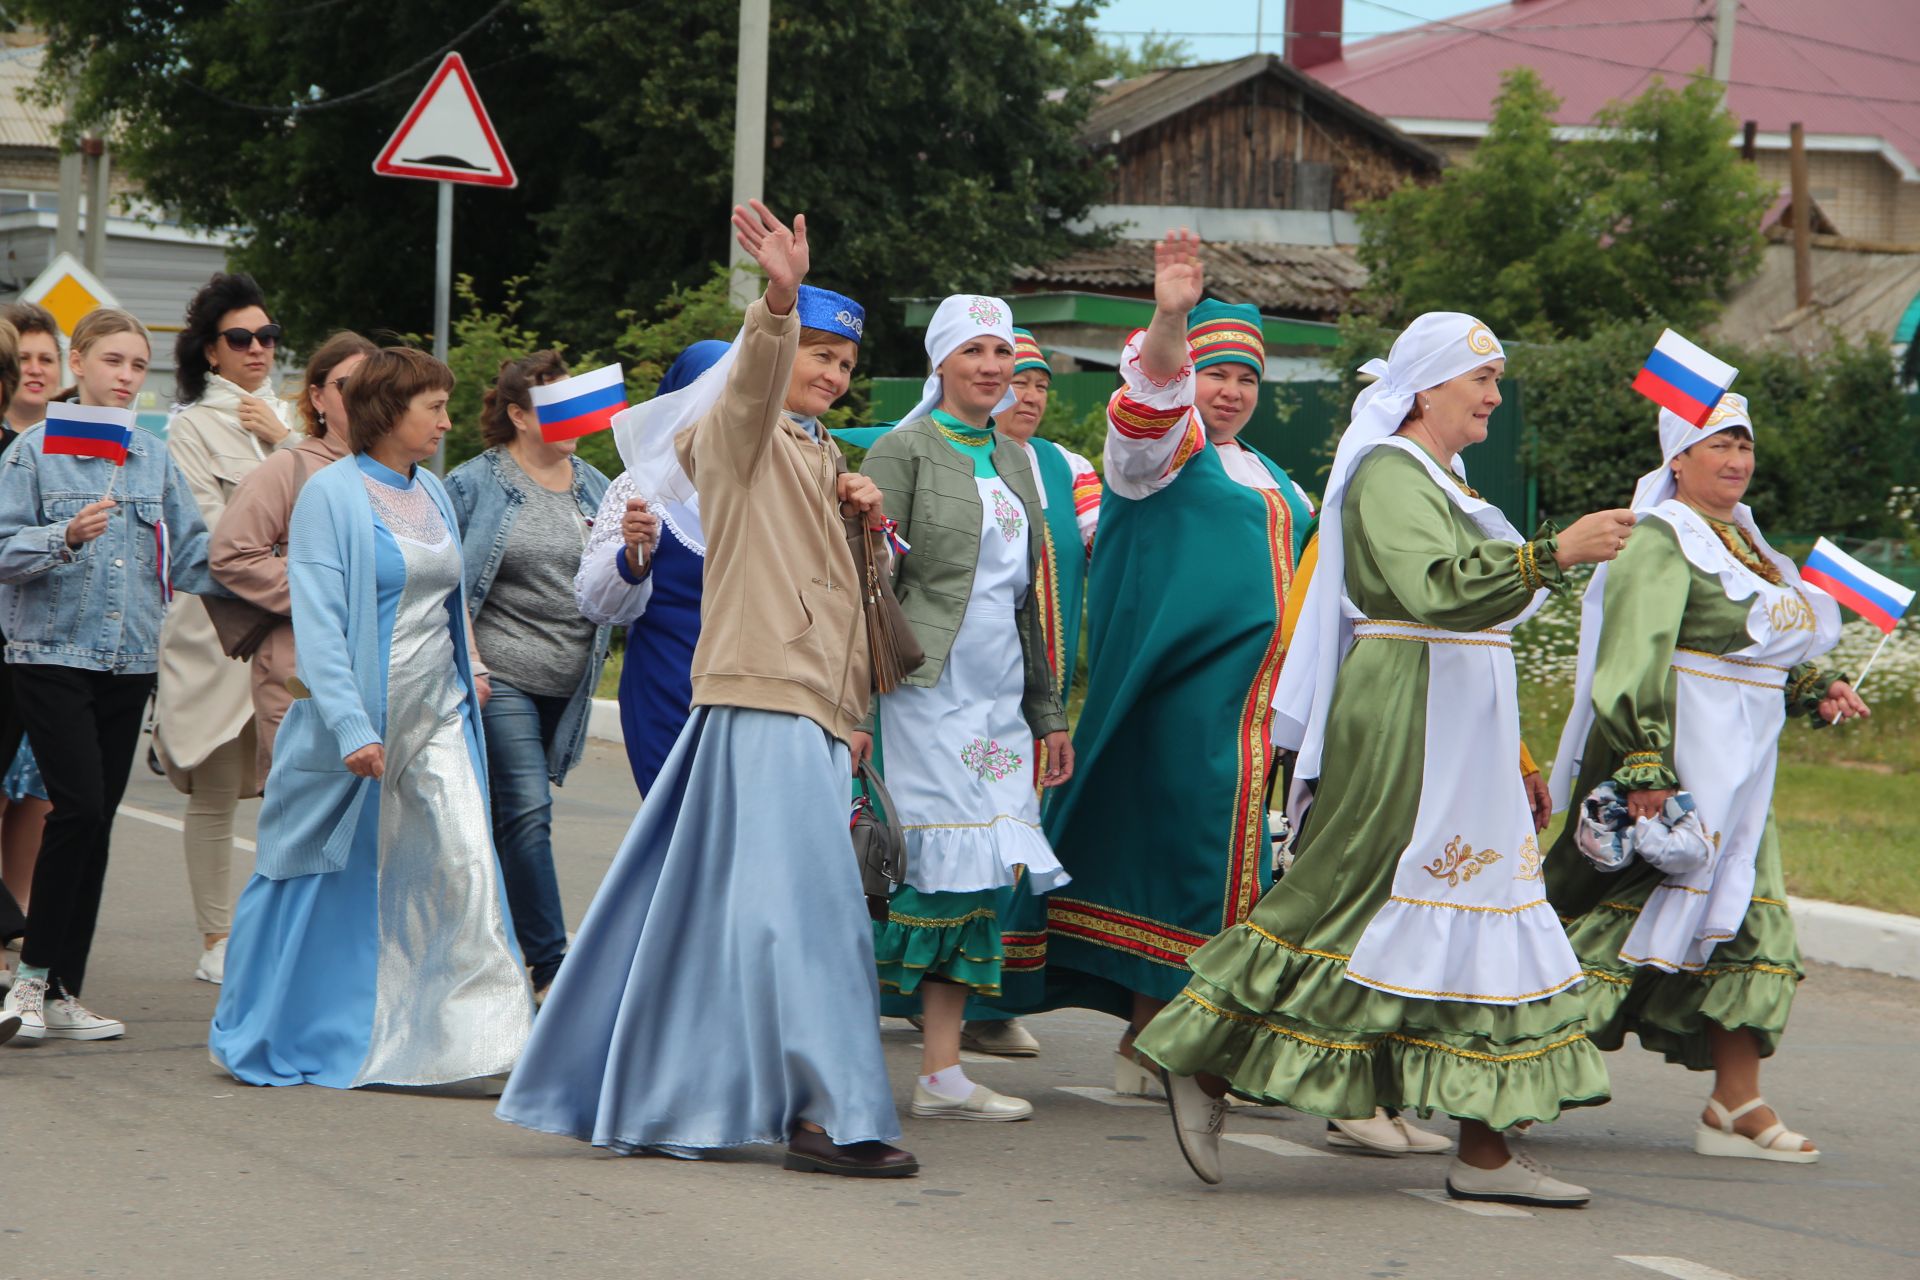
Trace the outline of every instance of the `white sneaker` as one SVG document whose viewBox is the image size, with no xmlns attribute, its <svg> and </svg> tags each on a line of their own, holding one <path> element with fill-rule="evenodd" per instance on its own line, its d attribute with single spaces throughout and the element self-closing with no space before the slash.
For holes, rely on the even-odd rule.
<svg viewBox="0 0 1920 1280">
<path fill-rule="evenodd" d="M 195 979 L 217 985 L 223 984 L 225 962 L 228 942 L 227 938 L 222 938 L 208 948 L 204 949 L 194 974 Z"/>
<path fill-rule="evenodd" d="M 1523 1152 L 1514 1152 L 1506 1164 L 1491 1170 L 1476 1168 L 1457 1158 L 1451 1162 L 1446 1182 L 1447 1193 L 1452 1199 L 1550 1207 L 1576 1208 L 1586 1205 L 1592 1196 L 1588 1189 L 1553 1178 L 1547 1166 Z"/>
<path fill-rule="evenodd" d="M 1193 1077 L 1173 1075 L 1163 1071 L 1162 1078 L 1181 1151 L 1193 1172 L 1206 1184 L 1217 1185 L 1224 1179 L 1220 1156 L 1220 1140 L 1228 1107 L 1227 1097 L 1214 1098 L 1208 1095 Z"/>
<path fill-rule="evenodd" d="M 963 1026 L 961 1041 L 962 1047 L 976 1052 L 1005 1057 L 1034 1057 L 1040 1054 L 1040 1044 L 1018 1019 L 969 1022 Z"/>
<path fill-rule="evenodd" d="M 13 1035 L 24 1042 L 38 1042 L 46 1038 L 47 1030 L 44 1007 L 48 984 L 45 979 L 20 979 L 13 985 L 0 1005 L 0 1016 L 10 1015 L 18 1018 L 21 1024 Z"/>
<path fill-rule="evenodd" d="M 1029 1119 L 1033 1113 L 1033 1104 L 1022 1099 L 1000 1094 L 975 1082 L 972 1092 L 964 1099 L 952 1099 L 927 1089 L 925 1085 L 916 1081 L 910 1113 L 918 1118 L 941 1118 L 980 1121 L 1017 1121 Z"/>
<path fill-rule="evenodd" d="M 102 1017 L 86 1009 L 75 997 L 63 995 L 47 1002 L 45 1012 L 45 1038 L 89 1041 L 121 1037 L 127 1028 L 123 1022 Z"/>
</svg>

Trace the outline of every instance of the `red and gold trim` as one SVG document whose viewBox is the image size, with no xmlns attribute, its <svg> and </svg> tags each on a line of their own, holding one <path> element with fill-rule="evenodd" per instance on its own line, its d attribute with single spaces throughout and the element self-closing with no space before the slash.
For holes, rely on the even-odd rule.
<svg viewBox="0 0 1920 1280">
<path fill-rule="evenodd" d="M 1204 322 L 1189 329 L 1188 338 L 1195 370 L 1228 360 L 1244 362 L 1264 372 L 1265 364 L 1263 334 L 1237 318 Z"/>
<path fill-rule="evenodd" d="M 1039 529 L 1042 544 L 1039 565 L 1038 594 L 1043 604 L 1041 622 L 1049 670 L 1055 695 L 1061 695 L 1068 657 L 1065 652 L 1065 631 L 1061 606 L 1059 570 L 1055 544 L 1050 527 L 1045 518 L 1033 521 L 1033 527 Z"/>
<path fill-rule="evenodd" d="M 1089 511 L 1097 510 L 1102 500 L 1104 489 L 1103 484 L 1098 474 L 1092 470 L 1073 475 L 1072 494 L 1077 519 L 1085 516 Z"/>
<path fill-rule="evenodd" d="M 1185 968 L 1188 957 L 1211 939 L 1206 936 L 1090 902 L 1052 895 L 1048 900 L 1049 934 L 1075 939 L 1133 955 L 1174 968 Z"/>
<path fill-rule="evenodd" d="M 1273 629 L 1240 714 L 1237 730 L 1237 780 L 1233 812 L 1234 816 L 1221 928 L 1229 928 L 1246 919 L 1260 896 L 1260 868 L 1269 846 L 1266 806 L 1268 774 L 1272 764 L 1270 734 L 1271 701 L 1285 655 L 1282 626 L 1285 602 L 1293 577 L 1291 508 L 1277 490 L 1255 490 L 1266 506 L 1266 529 L 1273 590 Z"/>
<path fill-rule="evenodd" d="M 1204 432 L 1198 415 L 1194 414 L 1186 430 L 1171 459 L 1164 475 L 1173 475 L 1202 450 L 1205 442 Z"/>
<path fill-rule="evenodd" d="M 1155 409 L 1132 399 L 1123 392 L 1116 392 L 1108 404 L 1108 415 L 1114 426 L 1122 435 L 1132 439 L 1157 440 L 1162 438 L 1189 414 L 1188 408 L 1181 406 L 1163 410 Z"/>
<path fill-rule="evenodd" d="M 1002 969 L 1007 972 L 1030 972 L 1044 969 L 1047 957 L 1047 933 L 1002 933 L 1003 954 Z"/>
</svg>

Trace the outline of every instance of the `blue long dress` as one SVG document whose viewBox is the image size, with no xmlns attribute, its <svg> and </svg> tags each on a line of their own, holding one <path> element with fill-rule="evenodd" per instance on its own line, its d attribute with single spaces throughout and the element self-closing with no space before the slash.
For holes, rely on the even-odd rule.
<svg viewBox="0 0 1920 1280">
<path fill-rule="evenodd" d="M 531 992 L 514 945 L 481 782 L 484 756 L 455 661 L 449 608 L 461 610 L 459 546 L 417 478 L 410 480 L 363 456 L 358 460 L 372 505 L 378 622 L 387 664 L 386 764 L 377 805 L 362 806 L 350 852 L 341 870 L 279 879 L 252 876 L 236 908 L 225 979 L 208 1043 L 214 1059 L 240 1081 L 258 1085 L 432 1085 L 496 1074 L 513 1066 L 531 1028 Z M 300 786 L 297 770 L 274 773 L 269 786 Z"/>
<path fill-rule="evenodd" d="M 645 611 L 629 629 L 618 694 L 623 734 L 632 772 L 641 795 L 650 794 L 661 768 L 689 717 L 691 700 L 691 666 L 700 631 L 704 557 L 683 543 L 671 528 L 666 528 L 652 552 L 652 592 Z"/>
</svg>

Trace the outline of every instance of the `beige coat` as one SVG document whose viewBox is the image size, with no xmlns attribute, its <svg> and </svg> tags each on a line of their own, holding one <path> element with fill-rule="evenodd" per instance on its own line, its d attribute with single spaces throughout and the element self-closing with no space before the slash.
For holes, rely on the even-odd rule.
<svg viewBox="0 0 1920 1280">
<path fill-rule="evenodd" d="M 208 557 L 213 577 L 235 594 L 283 619 L 261 643 L 250 661 L 252 704 L 256 718 L 258 778 L 264 781 L 270 768 L 274 735 L 293 699 L 286 682 L 296 671 L 285 548 L 293 506 L 304 484 L 315 472 L 346 455 L 345 435 L 337 430 L 324 437 L 303 439 L 291 448 L 277 450 L 239 485 L 212 531 Z"/>
<path fill-rule="evenodd" d="M 870 667 L 860 581 L 839 511 L 835 478 L 846 466 L 833 440 L 817 441 L 782 411 L 799 343 L 798 315 L 772 316 L 761 299 L 747 309 L 737 358 L 720 402 L 676 440 L 677 457 L 699 493 L 706 544 L 701 630 L 692 665 L 692 704 L 757 708 L 807 716 L 843 742 L 861 727 L 868 710 Z"/>
<path fill-rule="evenodd" d="M 155 748 L 177 790 L 191 791 L 189 773 L 220 746 L 242 737 L 255 717 L 249 676 L 244 664 L 225 655 L 203 603 L 194 595 L 178 593 L 162 626 L 155 715 Z M 168 451 L 186 479 L 208 528 L 216 527 L 236 487 L 268 457 L 269 449 L 238 423 L 237 406 L 244 392 L 228 381 L 212 375 L 204 397 L 175 416 L 168 426 Z M 265 388 L 263 398 L 284 421 L 289 415 L 287 408 Z M 241 795 L 258 794 L 258 778 L 243 778 Z M 296 444 L 302 437 L 291 433 L 282 444 Z"/>
</svg>

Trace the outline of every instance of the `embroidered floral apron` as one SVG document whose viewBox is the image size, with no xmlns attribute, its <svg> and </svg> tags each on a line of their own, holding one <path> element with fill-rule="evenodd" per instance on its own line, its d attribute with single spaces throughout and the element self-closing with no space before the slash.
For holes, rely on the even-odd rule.
<svg viewBox="0 0 1920 1280">
<path fill-rule="evenodd" d="M 1029 518 L 1019 498 L 999 477 L 976 477 L 983 509 L 980 550 L 968 605 L 937 682 L 930 688 L 905 685 L 879 698 L 881 763 L 908 845 L 908 884 L 922 892 L 974 891 L 1011 885 L 1025 864 L 1034 893 L 1045 893 L 1069 880 L 1041 831 L 1036 785 L 1034 740 L 1023 713 L 1023 659 L 1014 611 L 1031 583 L 1028 554 Z"/>
<path fill-rule="evenodd" d="M 1681 787 L 1690 792 L 1716 853 L 1706 866 L 1688 875 L 1670 877 L 1654 889 L 1621 950 L 1621 960 L 1673 972 L 1703 968 L 1716 945 L 1736 935 L 1751 901 L 1758 847 L 1769 817 L 1780 735 L 1786 715 L 1784 690 L 1790 668 L 1830 651 L 1838 640 L 1841 621 L 1836 603 L 1819 589 L 1800 582 L 1797 569 L 1758 540 L 1763 551 L 1781 570 L 1786 582 L 1772 585 L 1733 556 L 1701 515 L 1677 500 L 1667 500 L 1649 514 L 1673 525 L 1684 554 L 1693 565 L 1718 577 L 1731 600 L 1753 599 L 1746 627 L 1754 643 L 1721 656 L 1681 648 L 1675 654 L 1674 768 Z"/>
<path fill-rule="evenodd" d="M 1517 616 L 1495 629 L 1464 634 L 1402 621 L 1366 619 L 1345 599 L 1355 643 L 1419 643 L 1429 649 L 1422 787 L 1411 842 L 1399 854 L 1390 897 L 1368 925 L 1347 964 L 1347 979 L 1402 997 L 1510 1005 L 1548 997 L 1579 982 L 1581 969 L 1542 887 L 1542 856 L 1519 771 L 1519 714 L 1511 629 L 1538 609 L 1543 591 Z M 1526 542 L 1494 505 L 1470 496 L 1416 445 L 1391 437 L 1375 446 L 1400 448 L 1419 459 L 1448 498 L 1492 540 Z"/>
</svg>

